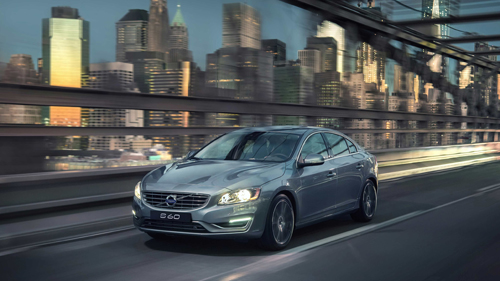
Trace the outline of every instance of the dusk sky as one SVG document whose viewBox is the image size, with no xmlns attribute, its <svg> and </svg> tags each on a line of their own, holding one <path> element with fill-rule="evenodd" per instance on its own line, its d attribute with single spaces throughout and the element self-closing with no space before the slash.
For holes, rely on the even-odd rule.
<svg viewBox="0 0 500 281">
<path fill-rule="evenodd" d="M 149 0 L 10 0 L 0 0 L 0 61 L 8 62 L 11 54 L 25 53 L 32 56 L 35 61 L 41 56 L 41 19 L 50 17 L 51 7 L 56 6 L 68 6 L 79 9 L 80 15 L 90 22 L 91 63 L 115 61 L 115 23 L 126 14 L 129 9 L 142 9 L 149 10 Z M 222 3 L 238 2 L 234 0 L 168 0 L 168 7 L 171 21 L 175 13 L 177 4 L 181 4 L 181 9 L 189 30 L 189 47 L 193 52 L 195 62 L 204 69 L 206 61 L 206 54 L 216 51 L 222 44 Z M 307 35 L 315 35 L 316 31 L 310 13 L 277 0 L 249 0 L 245 2 L 260 11 L 262 20 L 262 39 L 280 39 L 287 44 L 287 59 L 297 59 L 297 50 L 305 48 Z M 459 25 L 453 25 L 455 27 L 485 34 L 493 34 L 498 33 L 498 21 Z M 479 9 L 461 9 L 461 14 L 491 12 L 487 7 Z M 404 14 L 405 18 L 415 18 L 419 16 L 416 12 L 409 11 Z M 473 44 L 465 44 L 460 47 L 471 49 Z M 452 36 L 460 36 L 458 32 L 452 30 Z"/>
</svg>

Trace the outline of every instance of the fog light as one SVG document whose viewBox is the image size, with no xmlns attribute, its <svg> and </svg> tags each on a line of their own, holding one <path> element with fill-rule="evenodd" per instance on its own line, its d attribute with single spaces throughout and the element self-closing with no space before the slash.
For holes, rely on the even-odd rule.
<svg viewBox="0 0 500 281">
<path fill-rule="evenodd" d="M 134 217 L 137 217 L 136 214 L 135 210 L 132 210 L 132 213 Z"/>
<path fill-rule="evenodd" d="M 244 218 L 231 220 L 228 222 L 231 223 L 243 222 L 251 220 L 251 218 L 249 217 Z"/>
</svg>

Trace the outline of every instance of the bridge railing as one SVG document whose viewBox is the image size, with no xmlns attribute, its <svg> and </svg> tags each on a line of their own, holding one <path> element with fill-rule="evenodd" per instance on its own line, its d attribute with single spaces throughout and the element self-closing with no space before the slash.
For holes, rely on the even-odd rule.
<svg viewBox="0 0 500 281">
<path fill-rule="evenodd" d="M 151 111 L 172 111 L 205 114 L 219 113 L 246 116 L 267 116 L 249 126 L 272 125 L 267 121 L 275 117 L 298 117 L 302 119 L 294 119 L 295 125 L 305 125 L 318 126 L 320 120 L 329 120 L 329 126 L 351 136 L 368 150 L 374 150 L 413 147 L 489 142 L 497 142 L 500 129 L 500 119 L 475 116 L 465 116 L 380 110 L 373 110 L 303 104 L 296 104 L 215 98 L 174 96 L 87 89 L 23 85 L 0 83 L 0 104 L 11 104 L 41 106 L 57 106 L 91 108 L 128 109 Z M 46 156 L 39 153 L 43 149 L 39 142 L 47 142 L 47 137 L 82 136 L 118 136 L 135 135 L 156 137 L 195 136 L 202 137 L 196 142 L 188 142 L 173 157 L 180 157 L 189 150 L 198 148 L 203 143 L 216 136 L 239 128 L 231 126 L 216 126 L 203 122 L 194 124 L 190 122 L 189 126 L 152 127 L 71 127 L 7 124 L 0 125 L 0 134 L 2 145 L 7 152 L 27 150 L 25 154 L 4 157 L 3 165 L 12 166 L 21 156 L 38 157 L 71 155 L 82 156 L 81 152 L 72 150 L 58 151 L 45 151 Z M 87 155 L 98 155 L 97 151 L 89 151 Z M 33 172 L 33 170 L 24 171 L 20 168 L 16 173 Z M 109 167 L 114 165 L 94 165 L 98 167 Z M 34 140 L 26 144 L 23 140 Z M 136 162 L 139 166 L 148 164 Z M 13 172 L 0 172 L 0 174 L 8 174 Z"/>
</svg>

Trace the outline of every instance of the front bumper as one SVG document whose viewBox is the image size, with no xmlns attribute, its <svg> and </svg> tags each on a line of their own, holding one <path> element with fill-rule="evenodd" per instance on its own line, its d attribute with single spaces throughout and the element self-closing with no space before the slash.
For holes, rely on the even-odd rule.
<svg viewBox="0 0 500 281">
<path fill-rule="evenodd" d="M 222 238 L 233 239 L 238 238 L 249 239 L 261 237 L 264 229 L 267 211 L 267 205 L 265 200 L 261 199 L 246 203 L 224 206 L 220 206 L 211 202 L 203 208 L 189 211 L 156 208 L 148 205 L 134 197 L 132 207 L 134 212 L 133 221 L 135 227 L 144 232 L 154 232 L 163 233 L 171 235 L 190 236 L 199 236 L 215 238 Z M 192 222 L 178 222 L 165 220 L 151 219 L 151 211 L 160 211 L 178 213 L 191 213 Z M 229 221 L 238 221 L 232 223 Z"/>
</svg>

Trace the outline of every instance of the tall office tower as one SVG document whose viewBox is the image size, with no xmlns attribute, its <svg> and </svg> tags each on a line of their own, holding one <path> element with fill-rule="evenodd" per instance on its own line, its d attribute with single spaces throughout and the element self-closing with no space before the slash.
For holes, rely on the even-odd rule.
<svg viewBox="0 0 500 281">
<path fill-rule="evenodd" d="M 168 18 L 167 0 L 151 0 L 150 5 L 149 17 L 148 26 L 148 51 L 152 51 L 156 52 L 167 53 L 169 48 L 168 44 L 170 32 L 169 17 Z"/>
<path fill-rule="evenodd" d="M 365 83 L 364 73 L 345 73 L 342 83 L 342 97 L 344 105 L 352 108 L 363 109 L 367 109 L 368 105 L 373 106 L 374 101 L 368 100 L 368 92 L 372 92 L 370 96 L 374 96 L 373 92 L 377 93 L 379 92 L 375 83 Z M 351 137 L 364 147 L 368 149 L 383 148 L 394 148 L 394 134 L 386 134 L 382 136 L 379 136 L 371 134 L 352 134 Z M 345 128 L 350 129 L 371 129 L 375 127 L 373 120 L 365 119 L 361 120 L 357 119 L 346 120 Z M 392 129 L 393 124 L 388 121 L 388 123 L 384 124 L 384 128 Z"/>
<path fill-rule="evenodd" d="M 139 89 L 141 93 L 150 93 L 150 87 L 151 85 L 150 80 L 151 72 L 159 70 L 164 70 L 165 68 L 166 54 L 161 52 L 155 52 L 147 51 L 145 52 L 126 52 L 125 56 L 126 58 L 126 62 L 133 64 L 134 76 L 134 81 Z"/>
<path fill-rule="evenodd" d="M 459 64 L 463 69 L 459 72 L 459 87 L 460 89 L 464 89 L 468 87 L 474 80 L 474 66 L 467 66 L 467 62 L 460 61 Z"/>
<path fill-rule="evenodd" d="M 308 37 L 307 40 L 307 44 L 306 49 L 316 49 L 320 51 L 321 55 L 321 62 L 320 66 L 321 68 L 320 72 L 331 71 L 337 71 L 337 44 L 336 40 L 332 37 Z"/>
<path fill-rule="evenodd" d="M 376 83 L 380 88 L 386 79 L 385 75 L 385 71 L 386 57 L 384 53 L 379 52 L 369 44 L 364 41 L 357 50 L 356 58 L 356 72 L 363 73 L 364 77 L 366 83 Z"/>
<path fill-rule="evenodd" d="M 397 92 L 402 93 L 410 93 L 415 94 L 414 89 L 415 91 L 414 84 L 415 78 L 415 74 L 411 72 L 405 72 L 405 71 L 401 65 L 394 65 L 394 92 L 397 93 Z"/>
<path fill-rule="evenodd" d="M 341 90 L 340 73 L 335 71 L 328 71 L 326 72 L 318 73 L 314 74 L 314 96 L 316 99 L 316 104 L 319 106 L 341 106 Z"/>
<path fill-rule="evenodd" d="M 207 55 L 206 84 L 211 96 L 222 96 L 235 99 L 266 101 L 273 101 L 273 81 L 272 76 L 273 70 L 273 61 L 272 54 L 262 51 L 259 49 L 232 47 L 230 48 L 221 48 L 214 53 Z M 223 91 L 225 90 L 233 90 L 231 91 Z"/>
<path fill-rule="evenodd" d="M 252 7 L 243 3 L 223 4 L 223 48 L 230 47 L 241 47 L 257 49 L 261 49 L 261 22 L 260 13 Z"/>
<path fill-rule="evenodd" d="M 336 70 L 341 73 L 341 79 L 343 79 L 342 74 L 348 72 L 356 72 L 354 57 L 356 56 L 355 49 L 351 47 L 353 44 L 350 39 L 346 34 L 346 30 L 338 25 L 329 21 L 323 21 L 321 25 L 318 25 L 317 37 L 333 37 L 337 43 L 337 66 Z"/>
<path fill-rule="evenodd" d="M 299 104 L 315 104 L 316 102 L 313 93 L 313 86 L 314 72 L 312 68 L 292 61 L 281 65 L 276 65 L 274 69 L 274 90 L 276 102 Z M 302 116 L 275 116 L 274 125 L 308 125 L 306 117 Z"/>
<path fill-rule="evenodd" d="M 6 66 L 4 70 L 3 82 L 21 84 L 39 84 L 39 79 L 30 55 L 22 54 L 15 54 L 11 56 L 9 63 Z M 37 106 L 16 105 L 0 104 L 0 123 L 9 124 L 41 124 L 41 107 Z"/>
<path fill-rule="evenodd" d="M 316 104 L 319 106 L 341 106 L 341 90 L 340 73 L 335 71 L 326 71 L 328 72 L 315 73 L 314 76 L 314 95 L 313 95 L 316 99 Z M 339 126 L 339 121 L 337 118 L 319 117 L 315 120 L 317 120 L 316 125 L 320 127 L 324 127 L 335 128 Z"/>
<path fill-rule="evenodd" d="M 443 18 L 443 17 L 458 16 L 460 0 L 422 0 L 422 19 Z M 444 74 L 446 77 L 450 77 L 453 75 L 450 67 L 450 62 L 449 58 L 445 58 L 444 61 L 441 55 L 434 55 L 434 53 L 428 53 L 435 56 L 428 62 L 428 64 L 433 72 L 442 72 L 442 65 L 447 66 L 446 70 Z M 450 29 L 449 25 L 445 24 L 440 24 L 437 29 L 436 34 L 431 34 L 439 38 L 443 38 L 445 39 L 450 37 Z"/>
<path fill-rule="evenodd" d="M 173 19 L 173 21 L 170 27 L 169 49 L 169 53 L 167 58 L 167 62 L 168 61 L 167 68 L 177 68 L 180 62 L 189 61 L 193 61 L 192 53 L 189 49 L 188 33 L 188 29 L 185 22 L 180 9 L 180 5 L 178 5 L 178 9 Z M 173 64 L 171 66 L 168 65 L 169 64 Z"/>
<path fill-rule="evenodd" d="M 319 50 L 315 49 L 307 49 L 303 50 L 299 50 L 298 52 L 298 56 L 301 65 L 312 68 L 313 72 L 316 73 L 322 72 L 321 70 L 322 66 L 321 53 Z"/>
<path fill-rule="evenodd" d="M 78 88 L 87 86 L 88 82 L 89 60 L 89 22 L 82 19 L 79 15 L 77 9 L 66 7 L 52 7 L 52 17 L 43 19 L 42 53 L 43 63 L 43 78 L 44 84 L 53 86 L 74 87 Z M 44 108 L 45 118 L 48 124 L 58 126 L 80 126 L 81 122 L 81 109 L 77 107 L 51 107 L 49 108 Z"/>
<path fill-rule="evenodd" d="M 126 92 L 133 91 L 134 78 L 133 65 L 129 63 L 117 62 L 109 63 L 98 63 L 90 65 L 90 80 L 89 84 L 90 88 Z M 127 124 L 127 120 L 137 126 L 141 125 L 143 112 L 142 110 L 114 109 L 90 108 L 89 115 L 88 127 L 124 127 L 132 124 Z M 90 136 L 89 141 L 89 149 L 96 150 L 101 150 L 120 149 L 127 149 L 129 145 L 126 141 L 126 136 Z"/>
<path fill-rule="evenodd" d="M 259 49 L 235 47 L 221 48 L 214 53 L 207 55 L 206 84 L 206 92 L 208 96 L 215 97 L 220 97 L 245 100 L 268 101 L 273 101 L 273 55 Z M 244 126 L 252 126 L 271 125 L 272 121 L 271 116 L 241 116 L 239 125 Z M 233 115 L 221 117 L 223 115 L 218 115 L 213 119 L 209 120 L 210 124 L 219 123 L 218 119 L 225 124 L 238 124 L 238 117 Z"/>
<path fill-rule="evenodd" d="M 422 0 L 422 19 L 436 18 L 440 18 L 453 16 L 457 16 L 458 14 L 460 0 Z M 439 25 L 439 32 L 438 37 L 443 38 L 448 38 L 450 35 L 450 29 L 448 25 L 442 24 L 444 25 Z"/>
<path fill-rule="evenodd" d="M 37 74 L 40 85 L 41 84 L 43 83 L 43 60 L 42 58 L 38 58 L 37 63 Z"/>
<path fill-rule="evenodd" d="M 15 54 L 11 56 L 9 63 L 6 66 L 5 73 L 3 78 L 5 83 L 6 82 L 20 84 L 38 84 L 38 76 L 33 63 L 31 55 L 23 54 Z"/>
<path fill-rule="evenodd" d="M 154 94 L 180 96 L 192 96 L 196 86 L 197 68 L 195 63 L 186 61 L 175 63 L 169 63 L 169 68 L 166 70 L 159 70 L 151 72 L 150 78 L 151 84 L 149 93 Z M 173 126 L 180 127 L 188 127 L 193 120 L 188 112 L 172 111 L 150 111 L 146 117 L 147 126 L 162 127 L 169 127 Z M 187 153 L 189 149 L 189 144 L 190 138 L 187 136 L 174 136 L 162 137 L 152 136 L 153 144 L 161 144 L 170 149 L 173 157 L 181 157 Z M 197 116 L 193 116 L 195 119 Z"/>
<path fill-rule="evenodd" d="M 170 35 L 168 47 L 171 49 L 188 49 L 188 30 L 181 12 L 180 5 L 177 5 L 178 8 L 174 17 L 172 23 L 170 27 Z"/>
<path fill-rule="evenodd" d="M 486 79 L 482 77 L 484 77 L 488 71 L 482 68 L 476 67 L 474 76 L 478 78 L 474 82 L 474 87 L 475 93 L 479 95 L 486 105 L 491 107 L 488 113 L 489 116 L 494 115 L 492 111 L 493 109 L 497 109 L 498 98 L 497 93 L 498 86 L 497 84 L 498 80 L 493 76 Z M 477 52 L 480 51 L 485 51 L 494 50 L 498 47 L 492 46 L 485 42 L 476 42 L 474 50 Z M 482 55 L 492 61 L 497 61 L 497 55 Z"/>
<path fill-rule="evenodd" d="M 148 44 L 148 24 L 149 16 L 148 11 L 139 9 L 130 9 L 128 13 L 119 20 L 116 24 L 117 43 L 116 44 L 116 62 L 122 62 L 126 61 L 125 54 L 127 52 L 146 51 Z"/>
<path fill-rule="evenodd" d="M 277 39 L 267 39 L 261 41 L 262 46 L 262 50 L 270 53 L 273 54 L 273 62 L 286 61 L 286 43 L 283 42 Z"/>
</svg>

